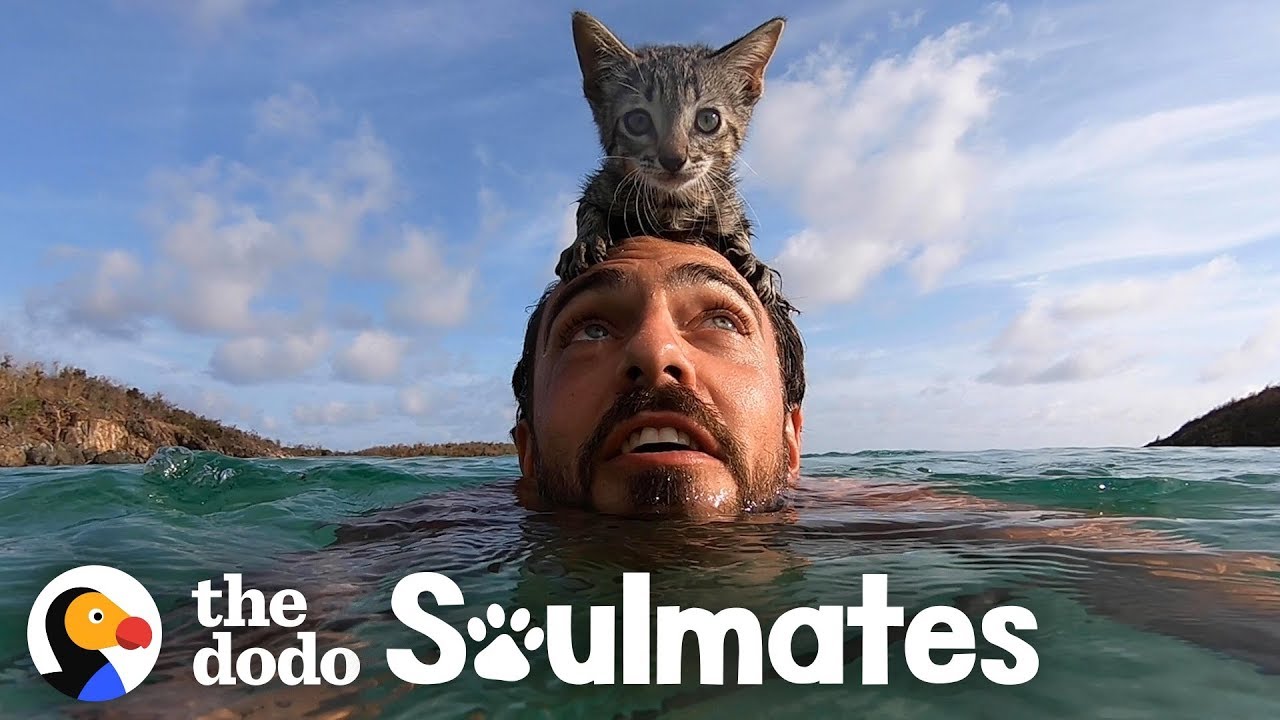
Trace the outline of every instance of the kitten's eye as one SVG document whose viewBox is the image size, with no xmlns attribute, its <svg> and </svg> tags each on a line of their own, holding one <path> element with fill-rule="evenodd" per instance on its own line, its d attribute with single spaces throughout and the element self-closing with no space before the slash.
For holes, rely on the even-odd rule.
<svg viewBox="0 0 1280 720">
<path fill-rule="evenodd" d="M 640 109 L 636 109 L 625 114 L 622 119 L 624 127 L 630 134 L 638 136 L 648 133 L 652 127 L 651 119 L 648 113 L 644 110 Z"/>
<path fill-rule="evenodd" d="M 721 121 L 720 113 L 716 110 L 708 108 L 698 111 L 695 121 L 697 127 L 702 133 L 710 134 L 714 132 L 720 127 Z"/>
</svg>

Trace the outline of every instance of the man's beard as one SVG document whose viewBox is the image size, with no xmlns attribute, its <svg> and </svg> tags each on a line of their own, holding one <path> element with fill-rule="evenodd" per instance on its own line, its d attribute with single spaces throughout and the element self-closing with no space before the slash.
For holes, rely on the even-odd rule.
<svg viewBox="0 0 1280 720">
<path fill-rule="evenodd" d="M 548 464 L 540 447 L 535 454 L 536 484 L 543 498 L 555 504 L 587 507 L 591 506 L 591 480 L 601 448 L 615 427 L 642 412 L 674 412 L 685 416 L 703 428 L 716 440 L 721 456 L 737 486 L 739 507 L 732 509 L 747 512 L 773 511 L 781 507 L 789 473 L 785 443 L 780 443 L 775 462 L 766 464 L 753 474 L 750 469 L 746 449 L 714 411 L 683 386 L 673 385 L 637 388 L 620 396 L 602 418 L 595 431 L 582 445 L 573 463 L 576 474 L 576 481 L 569 475 L 569 463 Z M 696 504 L 720 505 L 717 499 L 700 497 L 696 473 L 684 467 L 659 467 L 647 469 L 629 479 L 629 491 L 633 511 L 640 514 L 647 513 L 663 514 Z M 537 444 L 536 434 L 531 439 Z"/>
</svg>

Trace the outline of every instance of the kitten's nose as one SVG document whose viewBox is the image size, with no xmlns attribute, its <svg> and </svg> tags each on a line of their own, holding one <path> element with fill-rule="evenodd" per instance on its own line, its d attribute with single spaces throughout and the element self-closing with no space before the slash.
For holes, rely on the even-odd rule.
<svg viewBox="0 0 1280 720">
<path fill-rule="evenodd" d="M 663 168 L 670 172 L 676 172 L 683 168 L 686 162 L 686 158 L 683 155 L 674 153 L 659 153 L 659 162 Z"/>
</svg>

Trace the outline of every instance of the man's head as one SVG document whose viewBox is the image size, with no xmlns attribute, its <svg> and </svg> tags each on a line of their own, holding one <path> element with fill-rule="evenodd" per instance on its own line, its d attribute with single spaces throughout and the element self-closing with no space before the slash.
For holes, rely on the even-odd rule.
<svg viewBox="0 0 1280 720">
<path fill-rule="evenodd" d="M 522 356 L 511 380 L 518 404 L 515 437 L 525 488 L 552 503 L 617 514 L 714 515 L 773 508 L 798 472 L 804 386 L 803 347 L 784 300 L 765 306 L 726 257 L 704 246 L 650 238 L 632 238 L 615 247 L 608 257 L 568 283 L 549 287 L 529 319 Z"/>
</svg>

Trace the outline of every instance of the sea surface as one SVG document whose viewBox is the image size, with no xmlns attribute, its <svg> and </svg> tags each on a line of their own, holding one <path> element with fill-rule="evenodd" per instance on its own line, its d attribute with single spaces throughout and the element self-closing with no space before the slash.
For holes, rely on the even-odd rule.
<svg viewBox="0 0 1280 720">
<path fill-rule="evenodd" d="M 0 717 L 617 718 L 1258 718 L 1280 717 L 1280 451 L 1160 448 L 969 452 L 866 452 L 808 457 L 790 508 L 774 517 L 712 524 L 525 512 L 513 503 L 514 458 L 381 460 L 370 458 L 246 460 L 166 448 L 144 466 L 0 469 Z M 1026 607 L 1038 629 L 1012 631 L 1035 650 L 1039 671 L 1024 685 L 1003 686 L 986 679 L 978 665 L 959 683 L 932 685 L 912 675 L 898 635 L 888 649 L 888 683 L 863 685 L 857 626 L 821 644 L 840 646 L 843 683 L 795 686 L 774 675 L 766 655 L 762 685 L 737 684 L 736 644 L 729 642 L 724 686 L 698 684 L 696 635 L 686 636 L 682 683 L 659 685 L 611 685 L 569 685 L 552 673 L 545 646 L 525 654 L 532 668 L 518 683 L 477 678 L 469 661 L 456 680 L 436 686 L 405 684 L 387 670 L 386 650 L 408 647 L 429 663 L 434 644 L 390 614 L 392 590 L 401 578 L 420 571 L 440 572 L 456 583 L 466 603 L 446 608 L 423 596 L 421 605 L 458 630 L 472 659 L 502 633 L 489 628 L 484 643 L 467 638 L 467 622 L 494 605 L 529 609 L 533 626 L 545 627 L 548 605 L 572 605 L 576 658 L 588 656 L 588 606 L 620 606 L 623 572 L 650 572 L 650 607 L 746 608 L 768 629 L 790 608 L 860 605 L 863 573 L 886 573 L 890 601 L 911 616 L 927 606 L 952 605 L 972 614 L 980 659 L 1013 660 L 981 635 L 981 614 L 1002 603 Z M 105 705 L 70 702 L 35 673 L 26 648 L 27 613 L 43 585 L 65 569 L 84 564 L 107 564 L 129 572 L 150 590 L 164 619 L 161 660 L 145 685 Z M 297 643 L 296 630 L 318 630 L 318 651 L 348 646 L 362 659 L 359 677 L 347 687 L 202 687 L 193 682 L 192 661 L 214 632 L 197 624 L 191 589 L 226 572 L 242 572 L 249 587 L 299 589 L 309 601 L 306 627 L 237 634 L 233 647 L 260 645 L 278 652 Z M 815 649 L 817 634 L 802 629 L 792 641 L 797 662 Z"/>
</svg>

